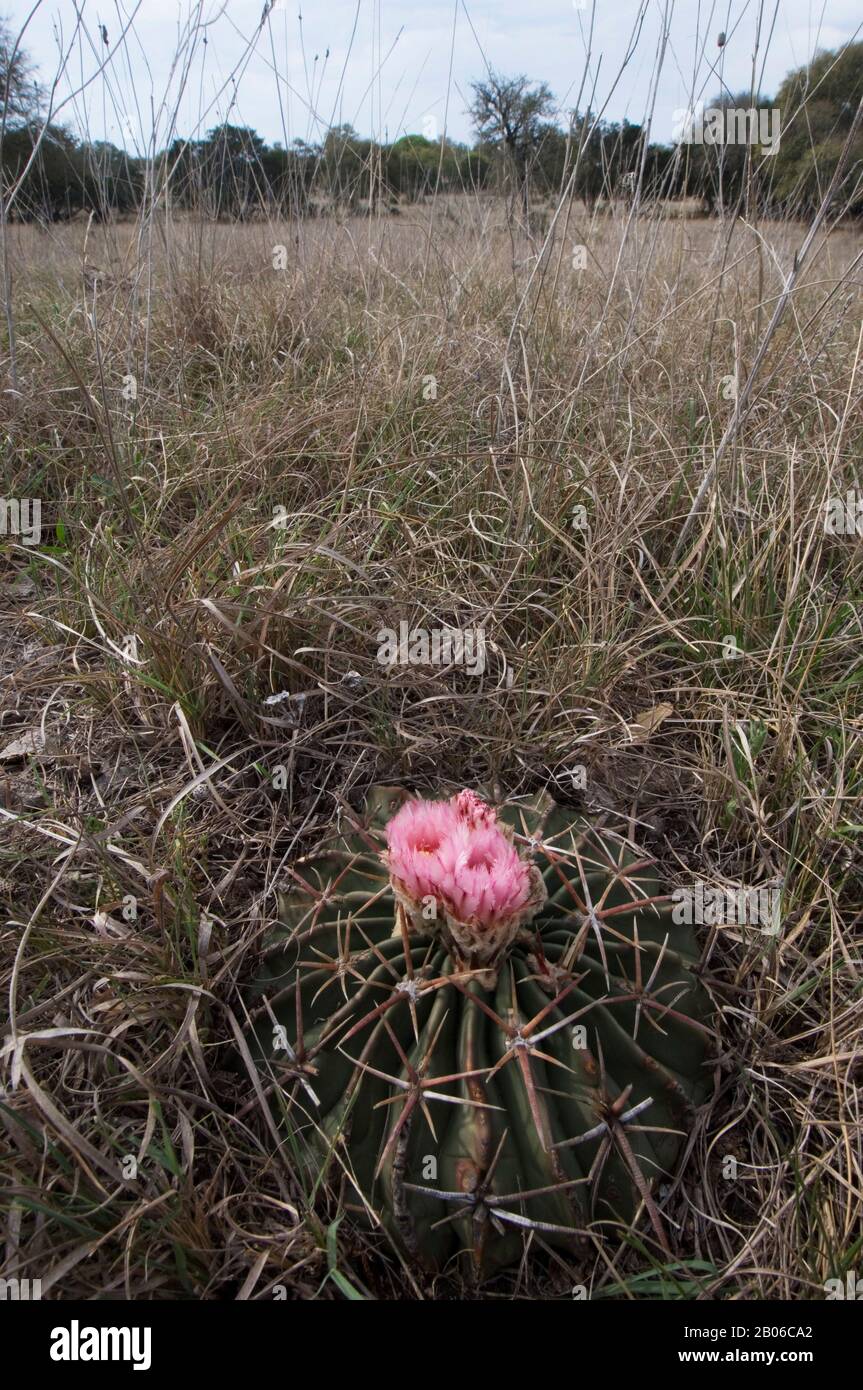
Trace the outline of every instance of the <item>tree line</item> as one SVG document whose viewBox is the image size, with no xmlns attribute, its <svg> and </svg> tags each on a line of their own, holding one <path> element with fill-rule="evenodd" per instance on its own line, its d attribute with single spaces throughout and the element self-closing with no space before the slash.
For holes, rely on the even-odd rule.
<svg viewBox="0 0 863 1390">
<path fill-rule="evenodd" d="M 716 110 L 778 107 L 781 137 L 769 157 L 759 143 L 731 144 L 694 143 L 682 134 L 666 144 L 650 140 L 642 124 L 601 120 L 590 111 L 569 113 L 562 121 L 549 87 L 522 76 L 510 78 L 492 72 L 472 85 L 473 144 L 409 133 L 388 144 L 363 137 L 347 124 L 333 127 L 319 143 L 268 144 L 251 128 L 223 123 L 198 140 L 176 140 L 152 159 L 141 159 L 110 143 L 85 141 L 41 116 L 42 97 L 25 54 L 11 50 L 7 27 L 0 24 L 0 174 L 4 198 L 14 188 L 9 217 L 50 223 L 84 213 L 102 219 L 135 212 L 147 198 L 216 218 L 236 219 L 389 211 L 439 193 L 493 191 L 507 198 L 512 217 L 529 220 L 533 205 L 566 191 L 593 208 L 601 200 L 698 199 L 707 213 L 744 206 L 750 215 L 808 215 L 817 208 L 838 161 L 863 92 L 863 42 L 817 56 L 812 63 L 789 74 L 774 97 L 725 94 L 707 105 Z M 849 215 L 863 214 L 863 135 L 857 133 L 840 192 Z"/>
</svg>

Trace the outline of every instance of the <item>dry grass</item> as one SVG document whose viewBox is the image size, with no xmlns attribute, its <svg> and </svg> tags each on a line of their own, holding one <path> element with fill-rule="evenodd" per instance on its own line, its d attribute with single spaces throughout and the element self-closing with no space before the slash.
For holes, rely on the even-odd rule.
<svg viewBox="0 0 863 1390">
<path fill-rule="evenodd" d="M 450 200 L 382 220 L 237 227 L 158 222 L 102 228 L 10 229 L 21 393 L 2 395 L 6 495 L 42 498 L 43 546 L 4 545 L 1 750 L 28 728 L 40 730 L 37 752 L 0 761 L 3 998 L 10 1003 L 0 1104 L 6 1276 L 41 1277 L 44 1297 L 218 1298 L 324 1297 L 452 1294 L 452 1280 L 405 1279 L 385 1238 L 357 1230 L 323 1191 L 310 1202 L 230 1053 L 243 995 L 291 856 L 320 837 L 340 803 L 387 779 L 428 791 L 495 780 L 509 792 L 545 785 L 571 804 L 637 818 L 671 883 L 784 884 L 783 927 L 775 941 L 733 928 L 702 928 L 704 978 L 717 1003 L 714 1088 L 663 1210 L 681 1262 L 672 1268 L 651 1250 L 647 1225 L 574 1266 L 533 1260 L 482 1290 L 482 1296 L 565 1296 L 580 1281 L 597 1297 L 821 1298 L 823 1279 L 859 1265 L 863 1191 L 860 1095 L 863 726 L 861 708 L 861 542 L 824 532 L 824 504 L 861 480 L 860 286 L 857 231 L 835 231 L 810 264 L 769 352 L 750 414 L 677 568 L 670 561 L 694 492 L 733 410 L 721 379 L 747 374 L 803 229 L 649 217 L 562 215 L 549 242 L 510 235 L 495 203 Z M 400 622 L 485 628 L 491 647 L 486 674 L 378 665 L 377 631 Z M 666 702 L 673 711 L 643 738 L 636 716 Z M 588 246 L 587 269 L 572 270 L 572 243 Z M 137 377 L 137 401 L 123 399 L 125 374 Z M 287 270 L 271 265 L 276 244 L 287 247 Z M 587 767 L 586 791 L 572 787 L 577 764 Z"/>
</svg>

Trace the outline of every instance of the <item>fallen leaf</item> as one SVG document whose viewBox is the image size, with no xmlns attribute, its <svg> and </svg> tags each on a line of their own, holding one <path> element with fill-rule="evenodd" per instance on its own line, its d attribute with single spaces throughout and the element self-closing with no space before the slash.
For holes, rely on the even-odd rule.
<svg viewBox="0 0 863 1390">
<path fill-rule="evenodd" d="M 669 703 L 662 703 L 635 716 L 634 720 L 628 725 L 631 742 L 640 742 L 646 740 L 655 729 L 674 712 L 674 707 Z"/>
<path fill-rule="evenodd" d="M 0 761 L 7 762 L 19 760 L 44 751 L 46 744 L 45 735 L 39 727 L 29 729 L 6 745 L 0 752 Z"/>
</svg>

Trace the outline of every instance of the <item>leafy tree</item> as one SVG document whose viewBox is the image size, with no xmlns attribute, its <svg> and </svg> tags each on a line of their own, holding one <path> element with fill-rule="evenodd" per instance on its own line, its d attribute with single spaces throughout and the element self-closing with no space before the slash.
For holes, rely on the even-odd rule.
<svg viewBox="0 0 863 1390">
<path fill-rule="evenodd" d="M 330 128 L 323 143 L 321 159 L 321 175 L 324 189 L 335 204 L 350 211 L 358 210 L 362 202 L 371 199 L 374 162 L 372 156 L 374 147 L 372 141 L 360 137 L 349 123 Z"/>
<path fill-rule="evenodd" d="M 26 124 L 7 132 L 2 145 L 2 168 L 5 187 L 14 186 L 27 169 L 19 188 L 11 215 L 16 219 L 35 220 L 45 223 L 66 219 L 81 211 L 92 212 L 99 221 L 115 213 L 131 211 L 139 204 L 143 181 L 137 162 L 109 143 L 81 144 L 63 127 L 50 125 L 44 129 L 36 124 Z"/>
<path fill-rule="evenodd" d="M 511 209 L 514 205 L 515 195 L 520 192 L 525 217 L 529 210 L 529 180 L 531 165 L 550 126 L 555 109 L 553 94 L 545 83 L 533 83 L 524 75 L 508 79 L 491 70 L 486 79 L 471 84 L 474 97 L 469 112 L 480 141 L 501 150 L 504 156 L 512 196 Z"/>
<path fill-rule="evenodd" d="M 264 142 L 253 129 L 226 123 L 212 129 L 194 149 L 195 164 L 211 210 L 215 216 L 246 218 L 265 201 L 260 161 L 266 147 Z"/>
<path fill-rule="evenodd" d="M 776 99 L 782 126 L 781 141 L 774 168 L 774 193 L 786 209 L 810 216 L 820 204 L 835 170 L 863 93 L 863 41 L 846 46 L 844 51 L 819 53 L 811 64 L 790 73 L 780 86 Z M 840 194 L 849 204 L 849 210 L 859 216 L 863 211 L 863 130 L 859 126 L 847 164 Z"/>
<path fill-rule="evenodd" d="M 32 64 L 26 52 L 16 45 L 16 40 L 8 20 L 0 17 L 0 123 L 5 118 L 5 125 L 7 129 L 36 120 L 41 102 L 40 88 L 34 77 Z"/>
<path fill-rule="evenodd" d="M 473 151 L 467 146 L 447 141 L 433 141 L 420 134 L 408 134 L 398 139 L 384 151 L 386 180 L 390 193 L 395 196 L 404 196 L 412 200 L 439 189 L 445 191 L 460 191 L 482 187 L 489 174 L 489 161 L 478 151 Z"/>
</svg>

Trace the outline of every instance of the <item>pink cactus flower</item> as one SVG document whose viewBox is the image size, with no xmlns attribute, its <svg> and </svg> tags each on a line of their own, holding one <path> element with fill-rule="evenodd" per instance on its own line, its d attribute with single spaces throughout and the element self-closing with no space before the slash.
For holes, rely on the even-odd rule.
<svg viewBox="0 0 863 1390">
<path fill-rule="evenodd" d="M 455 805 L 459 819 L 471 826 L 494 825 L 497 819 L 495 810 L 490 807 L 475 793 L 469 789 L 465 789 L 454 798 Z"/>
<path fill-rule="evenodd" d="M 491 926 L 517 912 L 524 904 L 530 893 L 529 865 L 521 860 L 515 848 L 496 825 L 469 822 L 463 820 L 443 842 L 437 856 L 441 871 L 436 886 L 452 915 L 464 923 L 474 920 L 481 926 Z"/>
<path fill-rule="evenodd" d="M 414 927 L 430 929 L 423 905 L 432 899 L 451 936 L 465 955 L 480 963 L 488 960 L 512 940 L 519 926 L 533 915 L 545 897 L 544 885 L 536 867 L 522 859 L 512 841 L 511 831 L 497 823 L 496 812 L 471 790 L 465 790 L 447 802 L 408 801 L 387 825 L 387 862 L 396 897 L 403 904 Z"/>
<path fill-rule="evenodd" d="M 452 802 L 430 802 L 415 800 L 406 803 L 387 825 L 388 861 L 391 873 L 403 883 L 407 892 L 419 902 L 422 898 L 435 894 L 444 877 L 440 856 L 443 846 L 455 832 L 459 822 L 455 806 Z"/>
</svg>

